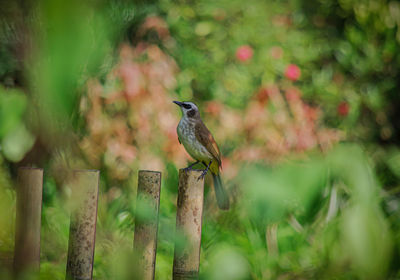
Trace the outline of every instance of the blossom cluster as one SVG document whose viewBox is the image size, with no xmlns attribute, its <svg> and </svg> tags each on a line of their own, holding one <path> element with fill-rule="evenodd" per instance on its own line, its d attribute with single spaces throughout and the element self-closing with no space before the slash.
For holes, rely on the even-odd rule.
<svg viewBox="0 0 400 280">
<path fill-rule="evenodd" d="M 82 138 L 80 145 L 91 164 L 99 168 L 106 168 L 111 178 L 122 180 L 129 178 L 131 169 L 143 169 L 164 170 L 167 162 L 173 162 L 176 166 L 184 167 L 190 159 L 177 139 L 176 129 L 180 116 L 179 109 L 171 102 L 178 97 L 175 95 L 176 79 L 179 69 L 174 59 L 155 44 L 140 42 L 136 46 L 122 45 L 119 52 L 119 61 L 102 84 L 97 80 L 91 80 L 88 84 L 88 95 L 82 102 L 82 114 L 86 116 L 87 135 Z M 310 149 L 325 149 L 340 139 L 340 132 L 323 127 L 321 121 L 323 112 L 319 108 L 308 105 L 302 98 L 300 90 L 292 84 L 281 90 L 277 84 L 262 85 L 245 106 L 244 110 L 233 109 L 216 100 L 197 105 L 203 109 L 203 120 L 212 132 L 222 151 L 223 169 L 227 177 L 234 177 L 243 163 L 258 161 L 273 163 L 293 154 L 301 154 Z M 163 40 L 168 40 L 169 36 L 162 19 L 151 17 L 142 26 L 142 32 L 149 28 L 155 29 Z M 253 52 L 249 46 L 244 46 L 236 52 L 237 59 L 243 62 L 252 58 Z M 300 77 L 300 69 L 294 65 L 289 65 L 285 74 L 292 82 Z M 234 149 L 229 150 L 227 145 L 233 145 Z"/>
</svg>

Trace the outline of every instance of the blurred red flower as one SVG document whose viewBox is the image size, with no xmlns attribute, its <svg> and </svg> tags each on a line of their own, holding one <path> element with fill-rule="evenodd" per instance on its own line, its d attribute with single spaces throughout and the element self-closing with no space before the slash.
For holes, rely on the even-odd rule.
<svg viewBox="0 0 400 280">
<path fill-rule="evenodd" d="M 256 100 L 257 99 L 259 103 L 263 104 L 267 102 L 268 101 L 269 93 L 268 88 L 264 87 L 260 88 L 256 96 Z"/>
<path fill-rule="evenodd" d="M 297 65 L 293 64 L 289 64 L 286 68 L 285 73 L 286 78 L 291 79 L 289 80 L 295 81 L 299 79 L 301 74 L 301 70 L 300 69 Z"/>
<path fill-rule="evenodd" d="M 245 62 L 252 58 L 253 54 L 253 49 L 248 45 L 243 45 L 239 47 L 236 52 L 236 57 L 239 61 L 244 62 Z"/>
<path fill-rule="evenodd" d="M 349 104 L 345 101 L 342 101 L 337 107 L 337 112 L 340 116 L 344 117 L 348 115 L 350 108 Z"/>
</svg>

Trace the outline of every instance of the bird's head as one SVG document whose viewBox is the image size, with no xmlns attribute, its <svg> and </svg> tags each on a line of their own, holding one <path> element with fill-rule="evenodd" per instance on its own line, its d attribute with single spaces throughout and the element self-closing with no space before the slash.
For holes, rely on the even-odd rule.
<svg viewBox="0 0 400 280">
<path fill-rule="evenodd" d="M 194 103 L 190 102 L 185 102 L 173 101 L 173 103 L 177 104 L 181 109 L 184 117 L 191 118 L 200 118 L 200 116 L 198 108 Z"/>
</svg>

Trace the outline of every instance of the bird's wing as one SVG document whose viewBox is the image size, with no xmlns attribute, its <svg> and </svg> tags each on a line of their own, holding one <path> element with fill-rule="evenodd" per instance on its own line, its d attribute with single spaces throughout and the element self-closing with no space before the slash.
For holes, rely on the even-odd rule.
<svg viewBox="0 0 400 280">
<path fill-rule="evenodd" d="M 202 121 L 200 121 L 196 123 L 195 128 L 195 134 L 196 138 L 211 154 L 221 167 L 220 151 L 212 135 Z"/>
</svg>

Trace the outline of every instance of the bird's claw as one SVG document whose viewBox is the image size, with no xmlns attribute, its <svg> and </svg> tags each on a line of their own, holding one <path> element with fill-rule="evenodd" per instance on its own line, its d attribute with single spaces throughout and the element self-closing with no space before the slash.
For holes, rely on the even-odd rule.
<svg viewBox="0 0 400 280">
<path fill-rule="evenodd" d="M 184 174 L 187 174 L 187 172 L 192 170 L 192 167 L 187 167 L 182 170 L 186 173 Z"/>
<path fill-rule="evenodd" d="M 205 172 L 204 170 L 200 176 L 199 176 L 197 180 L 200 181 L 198 180 L 204 179 L 205 175 L 207 174 L 207 170 L 205 170 Z"/>
<path fill-rule="evenodd" d="M 198 161 L 196 161 L 196 162 L 192 164 L 185 168 L 183 168 L 183 170 L 185 173 L 186 175 L 188 171 L 196 170 L 192 168 L 194 167 L 192 166 L 194 166 L 200 162 Z"/>
</svg>

